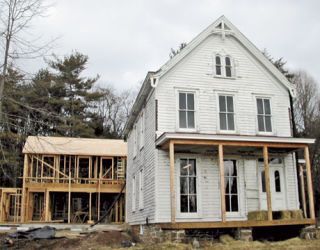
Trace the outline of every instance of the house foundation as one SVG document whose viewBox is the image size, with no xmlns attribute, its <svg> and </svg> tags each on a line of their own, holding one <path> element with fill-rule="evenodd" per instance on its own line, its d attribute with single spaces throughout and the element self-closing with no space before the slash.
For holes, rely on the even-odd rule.
<svg viewBox="0 0 320 250">
<path fill-rule="evenodd" d="M 320 228 L 316 228 L 315 226 L 306 226 L 308 227 L 304 227 L 301 231 L 300 234 L 300 238 L 308 240 L 320 239 Z"/>
<path fill-rule="evenodd" d="M 248 242 L 253 240 L 252 233 L 252 228 L 237 228 L 236 232 L 235 233 L 235 239 Z"/>
</svg>

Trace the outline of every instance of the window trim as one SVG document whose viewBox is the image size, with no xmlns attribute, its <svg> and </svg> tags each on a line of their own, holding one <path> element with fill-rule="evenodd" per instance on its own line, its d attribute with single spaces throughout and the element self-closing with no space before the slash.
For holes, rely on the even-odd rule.
<svg viewBox="0 0 320 250">
<path fill-rule="evenodd" d="M 144 208 L 144 172 L 142 167 L 139 171 L 139 194 L 138 192 L 139 200 L 139 210 L 143 210 Z"/>
<path fill-rule="evenodd" d="M 213 60 L 213 69 L 212 67 L 213 72 L 213 76 L 217 78 L 228 79 L 236 79 L 236 74 L 234 58 L 229 54 L 223 53 L 215 53 L 214 52 L 212 62 Z M 227 57 L 230 58 L 230 64 L 231 72 L 231 76 L 227 76 L 226 73 L 226 59 Z M 216 63 L 216 57 L 220 57 L 221 64 L 219 65 L 221 68 L 221 74 L 219 75 L 217 74 L 216 69 L 217 64 Z"/>
<path fill-rule="evenodd" d="M 139 125 L 139 147 L 140 151 L 144 148 L 144 144 L 145 140 L 144 141 L 145 137 L 144 139 L 145 133 L 145 119 L 144 108 L 141 112 L 139 122 L 140 120 Z"/>
<path fill-rule="evenodd" d="M 238 128 L 237 109 L 237 105 L 236 104 L 238 103 L 237 96 L 235 92 L 230 92 L 223 91 L 219 92 L 216 92 L 217 113 L 217 129 L 218 133 L 225 134 L 237 134 L 238 132 Z M 232 96 L 233 98 L 233 105 L 234 113 L 233 111 L 234 117 L 234 130 L 224 130 L 220 128 L 220 109 L 219 96 Z"/>
<path fill-rule="evenodd" d="M 131 206 L 132 212 L 135 212 L 136 210 L 136 177 L 134 174 L 132 177 L 132 196 L 131 200 L 132 198 L 131 202 L 132 202 Z"/>
<path fill-rule="evenodd" d="M 198 89 L 184 88 L 179 88 L 175 90 L 176 100 L 176 131 L 181 132 L 196 132 L 199 130 L 198 127 L 198 118 L 199 120 L 198 113 L 198 94 L 199 90 Z M 194 128 L 180 128 L 180 124 L 179 111 L 180 111 L 179 106 L 179 94 L 181 93 L 190 93 L 194 94 Z"/>
<path fill-rule="evenodd" d="M 255 111 L 256 134 L 260 135 L 271 136 L 276 134 L 276 131 L 274 123 L 273 107 L 273 103 L 272 98 L 271 96 L 259 95 L 255 95 L 254 101 Z M 271 127 L 272 131 L 271 132 L 265 131 L 259 131 L 258 118 L 258 109 L 257 100 L 260 99 L 268 99 L 270 103 L 270 108 L 271 116 L 270 114 L 271 120 Z"/>
<path fill-rule="evenodd" d="M 242 194 L 240 183 L 241 180 L 240 177 L 239 169 L 240 171 L 239 163 L 240 165 L 239 159 L 226 157 L 224 160 L 224 161 L 228 161 L 228 160 L 237 162 L 236 163 L 237 175 L 237 193 L 238 207 L 238 211 L 232 211 L 230 212 L 226 211 L 226 216 L 231 217 L 240 217 L 242 212 L 242 210 L 240 198 L 241 192 Z M 225 175 L 224 178 L 226 178 Z M 225 194 L 226 196 L 226 193 Z"/>
<path fill-rule="evenodd" d="M 200 184 L 201 178 L 201 158 L 200 158 L 193 154 L 177 154 L 179 155 L 175 155 L 175 178 L 177 185 L 175 189 L 176 199 L 176 215 L 177 219 L 198 219 L 202 217 L 202 201 L 201 182 Z M 197 202 L 197 212 L 193 213 L 184 213 L 186 212 L 181 213 L 180 204 L 181 200 L 180 199 L 180 159 L 195 159 L 196 161 L 196 168 L 197 174 L 196 173 Z"/>
<path fill-rule="evenodd" d="M 137 154 L 137 149 L 138 147 L 137 142 L 138 138 L 136 137 L 138 137 L 137 124 L 135 124 L 133 130 L 133 159 L 136 158 Z"/>
</svg>

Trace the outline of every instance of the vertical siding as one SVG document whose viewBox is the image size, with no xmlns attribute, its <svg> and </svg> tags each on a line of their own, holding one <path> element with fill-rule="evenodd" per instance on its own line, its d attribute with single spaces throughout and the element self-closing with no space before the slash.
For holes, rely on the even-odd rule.
<svg viewBox="0 0 320 250">
<path fill-rule="evenodd" d="M 126 205 L 127 221 L 131 224 L 144 224 L 148 216 L 149 221 L 153 222 L 155 218 L 155 147 L 155 115 L 154 111 L 155 109 L 154 102 L 155 104 L 154 91 L 149 98 L 144 109 L 145 126 L 144 141 L 144 146 L 140 151 L 140 146 L 138 145 L 137 153 L 136 157 L 133 157 L 133 149 L 134 143 L 133 132 L 130 133 L 128 139 L 128 160 L 127 175 L 126 198 Z M 139 210 L 139 177 L 139 170 L 143 167 L 144 181 L 144 209 Z M 132 212 L 132 175 L 136 175 L 136 208 L 135 212 Z M 137 128 L 139 129 L 140 124 L 138 119 Z M 141 136 L 139 132 L 137 136 Z"/>
</svg>

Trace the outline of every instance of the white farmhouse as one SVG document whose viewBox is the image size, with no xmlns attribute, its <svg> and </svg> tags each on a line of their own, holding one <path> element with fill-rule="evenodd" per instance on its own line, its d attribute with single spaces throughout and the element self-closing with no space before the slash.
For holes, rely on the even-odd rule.
<svg viewBox="0 0 320 250">
<path fill-rule="evenodd" d="M 147 227 L 142 225 L 155 225 L 159 228 L 170 230 L 181 229 L 220 228 L 231 227 L 235 228 L 282 225 L 306 225 L 315 223 L 308 144 L 314 143 L 314 139 L 294 138 L 292 130 L 291 102 L 295 92 L 294 87 L 274 66 L 232 23 L 222 16 L 197 36 L 177 55 L 170 60 L 157 71 L 148 73 L 140 90 L 125 128 L 125 132 L 128 143 L 127 187 L 126 192 L 126 219 L 129 224 L 141 229 L 141 234 Z M 304 152 L 307 189 L 306 199 L 309 206 L 298 216 L 300 208 L 296 158 L 297 150 Z M 290 217 L 291 212 L 296 216 Z"/>
</svg>

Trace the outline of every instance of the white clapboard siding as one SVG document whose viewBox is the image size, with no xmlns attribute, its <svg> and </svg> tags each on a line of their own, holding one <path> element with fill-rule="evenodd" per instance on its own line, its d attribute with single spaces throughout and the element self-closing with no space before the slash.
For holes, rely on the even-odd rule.
<svg viewBox="0 0 320 250">
<path fill-rule="evenodd" d="M 227 37 L 224 41 L 218 36 L 211 36 L 206 39 L 196 48 L 170 71 L 161 78 L 156 89 L 156 98 L 158 99 L 159 115 L 159 135 L 162 132 L 172 132 L 177 130 L 176 125 L 177 124 L 176 95 L 176 90 L 195 90 L 197 93 L 197 114 L 198 132 L 203 133 L 218 133 L 218 126 L 217 94 L 221 92 L 231 93 L 235 95 L 236 120 L 237 133 L 244 135 L 253 135 L 257 134 L 256 123 L 256 108 L 255 95 L 259 95 L 270 96 L 272 101 L 272 115 L 274 131 L 274 135 L 279 136 L 291 136 L 288 107 L 290 107 L 289 96 L 288 91 L 237 41 L 231 37 Z M 223 51 L 234 59 L 236 67 L 236 79 L 219 78 L 212 76 L 213 65 L 212 61 L 214 53 Z"/>
<path fill-rule="evenodd" d="M 137 145 L 137 154 L 135 158 L 133 156 L 133 149 L 134 143 L 133 132 L 130 133 L 128 139 L 128 160 L 127 175 L 126 198 L 127 223 L 136 224 L 142 224 L 146 223 L 146 218 L 148 218 L 149 222 L 153 222 L 155 218 L 155 146 L 155 106 L 154 91 L 150 96 L 143 110 L 145 122 L 144 146 L 140 151 L 140 144 Z M 139 210 L 139 172 L 142 167 L 144 177 L 143 182 L 144 196 L 143 209 Z M 136 207 L 135 212 L 132 212 L 132 178 L 135 174 L 136 186 Z M 136 122 L 138 131 L 140 125 L 139 118 Z M 138 143 L 140 134 L 138 132 Z"/>
</svg>

